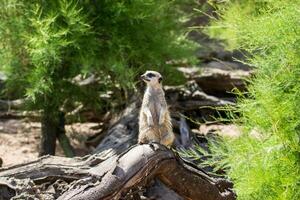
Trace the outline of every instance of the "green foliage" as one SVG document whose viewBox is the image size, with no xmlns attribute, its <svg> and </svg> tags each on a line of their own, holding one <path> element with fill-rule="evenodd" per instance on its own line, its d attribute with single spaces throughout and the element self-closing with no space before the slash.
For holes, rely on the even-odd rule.
<svg viewBox="0 0 300 200">
<path fill-rule="evenodd" d="M 14 93 L 25 93 L 19 86 L 26 86 L 24 75 L 26 74 L 26 67 L 28 64 L 27 53 L 24 48 L 19 48 L 24 46 L 24 40 L 20 37 L 23 33 L 28 31 L 27 23 L 24 17 L 23 12 L 24 6 L 16 0 L 6 1 L 0 1 L 0 8 L 1 6 L 0 15 L 0 56 L 1 54 L 0 65 L 1 69 L 5 71 L 9 77 L 15 76 L 15 80 L 8 83 L 8 88 L 13 88 Z M 13 98 L 16 96 L 12 93 L 9 94 Z"/>
<path fill-rule="evenodd" d="M 170 84 L 175 84 L 183 78 L 171 76 L 174 72 L 173 68 L 165 63 L 171 60 L 188 57 L 193 49 L 192 43 L 186 40 L 184 31 L 181 26 L 187 15 L 181 11 L 180 7 L 183 1 L 165 0 L 159 2 L 152 0 L 113 1 L 103 0 L 95 1 L 89 0 L 85 1 L 65 0 L 43 1 L 33 0 L 27 1 L 1 0 L 0 23 L 0 67 L 7 72 L 9 81 L 7 91 L 10 96 L 25 95 L 32 104 L 34 109 L 49 107 L 59 107 L 67 101 L 86 101 L 92 104 L 102 103 L 99 95 L 109 90 L 114 92 L 115 97 L 122 96 L 122 91 L 131 90 L 134 86 L 134 81 L 138 74 L 147 69 L 157 69 L 163 73 L 167 71 L 171 74 L 166 81 Z M 80 75 L 86 77 L 91 74 L 95 74 L 100 77 L 100 84 L 93 88 L 81 88 L 72 81 L 74 77 Z"/>
<path fill-rule="evenodd" d="M 241 1 L 231 1 L 217 5 L 221 18 L 212 22 L 207 31 L 213 36 L 223 39 L 231 49 L 236 48 L 247 50 L 253 55 L 248 61 L 256 67 L 255 76 L 252 80 L 247 94 L 248 98 L 243 97 L 239 99 L 237 111 L 241 113 L 241 118 L 236 118 L 235 122 L 241 124 L 245 133 L 238 139 L 226 139 L 218 145 L 212 145 L 212 159 L 227 170 L 229 176 L 234 182 L 239 199 L 264 199 L 293 200 L 300 199 L 300 117 L 299 113 L 300 93 L 300 43 L 300 28 L 299 23 L 300 19 L 299 10 L 300 1 L 278 0 L 260 1 L 245 0 Z M 219 159 L 220 155 L 223 159 Z"/>
<path fill-rule="evenodd" d="M 76 76 L 80 72 L 80 65 L 85 64 L 79 59 L 88 59 L 89 53 L 93 53 L 93 45 L 89 46 L 94 42 L 92 37 L 89 38 L 90 34 L 90 27 L 86 22 L 76 4 L 63 1 L 56 5 L 57 11 L 49 10 L 49 12 L 43 11 L 41 7 L 37 6 L 33 12 L 33 17 L 29 18 L 34 31 L 29 34 L 25 35 L 27 44 L 26 49 L 29 55 L 32 66 L 29 71 L 28 81 L 29 85 L 26 92 L 27 97 L 31 99 L 34 102 L 45 100 L 49 103 L 59 105 L 69 91 L 68 82 L 67 84 L 66 79 Z M 55 96 L 55 99 L 54 99 L 49 96 Z M 48 102 L 47 98 L 51 98 Z"/>
</svg>

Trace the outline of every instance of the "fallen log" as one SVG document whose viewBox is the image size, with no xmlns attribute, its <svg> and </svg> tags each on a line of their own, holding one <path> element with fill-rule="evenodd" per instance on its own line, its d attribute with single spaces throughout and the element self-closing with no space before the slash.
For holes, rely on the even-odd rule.
<svg viewBox="0 0 300 200">
<path fill-rule="evenodd" d="M 101 141 L 97 146 L 94 153 L 99 153 L 102 159 L 105 159 L 120 153 L 124 151 L 137 142 L 138 128 L 138 116 L 139 110 L 138 106 L 139 102 L 135 101 L 129 105 L 120 115 L 116 121 L 108 128 L 105 138 L 101 140 Z"/>
<path fill-rule="evenodd" d="M 218 62 L 214 61 L 200 67 L 185 68 L 183 67 L 177 69 L 183 73 L 187 79 L 195 81 L 206 94 L 215 95 L 221 97 L 225 97 L 229 95 L 234 89 L 238 89 L 240 91 L 246 91 L 247 81 L 245 81 L 253 75 L 253 70 L 243 65 L 237 63 L 220 61 Z"/>
<path fill-rule="evenodd" d="M 202 108 L 209 107 L 212 109 L 217 107 L 230 106 L 235 105 L 234 100 L 234 98 L 228 100 L 224 98 L 220 98 L 210 95 L 206 94 L 198 84 L 196 81 L 188 81 L 185 85 L 175 86 L 166 86 L 164 87 L 166 95 L 166 98 L 172 110 L 182 111 L 180 112 L 186 111 L 197 110 Z"/>
<path fill-rule="evenodd" d="M 0 110 L 3 111 L 7 111 L 13 109 L 19 109 L 24 108 L 25 104 L 25 103 L 24 99 L 8 100 L 1 100 L 0 98 Z"/>
<path fill-rule="evenodd" d="M 82 158 L 69 158 L 50 156 L 42 157 L 35 161 L 28 163 L 0 169 L 0 199 L 25 199 L 29 198 L 36 199 L 44 199 L 95 200 L 118 199 L 122 198 L 129 191 L 146 185 L 155 178 L 159 179 L 162 183 L 175 192 L 184 199 L 201 200 L 232 200 L 236 198 L 230 182 L 224 179 L 218 179 L 210 177 L 200 169 L 185 162 L 177 156 L 174 152 L 159 144 L 146 144 L 133 146 L 117 156 L 113 156 L 105 160 L 100 159 L 97 154 L 86 156 Z"/>
</svg>

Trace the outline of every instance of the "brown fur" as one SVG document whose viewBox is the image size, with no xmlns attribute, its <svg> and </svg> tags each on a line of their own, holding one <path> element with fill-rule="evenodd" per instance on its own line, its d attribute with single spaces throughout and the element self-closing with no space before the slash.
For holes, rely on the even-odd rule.
<svg viewBox="0 0 300 200">
<path fill-rule="evenodd" d="M 144 94 L 142 106 L 140 111 L 139 122 L 139 137 L 138 139 L 139 143 L 157 142 L 169 147 L 171 146 L 175 138 L 172 128 L 171 120 L 161 83 L 158 79 L 162 77 L 158 72 L 152 71 L 147 71 L 142 77 L 147 84 L 146 90 Z M 146 76 L 149 72 L 156 76 L 150 78 Z"/>
</svg>

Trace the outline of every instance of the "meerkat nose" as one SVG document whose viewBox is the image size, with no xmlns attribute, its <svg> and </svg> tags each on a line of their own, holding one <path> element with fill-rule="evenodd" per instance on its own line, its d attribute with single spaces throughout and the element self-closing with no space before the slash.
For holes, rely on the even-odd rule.
<svg viewBox="0 0 300 200">
<path fill-rule="evenodd" d="M 140 78 L 140 80 L 145 81 L 147 81 L 147 79 L 145 75 L 141 75 Z"/>
</svg>

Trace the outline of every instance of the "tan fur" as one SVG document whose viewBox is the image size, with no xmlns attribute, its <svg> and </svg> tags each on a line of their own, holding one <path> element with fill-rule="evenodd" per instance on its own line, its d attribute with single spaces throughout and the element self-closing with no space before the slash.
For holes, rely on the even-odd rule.
<svg viewBox="0 0 300 200">
<path fill-rule="evenodd" d="M 162 77 L 158 72 L 152 71 L 148 71 L 142 76 L 143 80 L 147 83 L 147 87 L 143 99 L 142 106 L 140 111 L 139 122 L 139 135 L 138 142 L 141 143 L 157 142 L 166 146 L 170 147 L 172 144 L 175 138 L 172 128 L 171 120 L 166 101 L 164 92 L 162 88 L 162 85 L 158 79 Z M 156 75 L 150 78 L 148 77 L 149 73 Z"/>
</svg>

